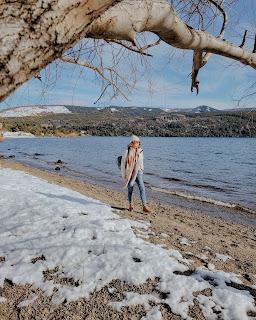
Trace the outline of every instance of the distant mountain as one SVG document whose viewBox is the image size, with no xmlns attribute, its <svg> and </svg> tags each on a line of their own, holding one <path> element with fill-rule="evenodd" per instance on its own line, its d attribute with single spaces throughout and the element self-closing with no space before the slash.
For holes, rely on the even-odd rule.
<svg viewBox="0 0 256 320">
<path fill-rule="evenodd" d="M 206 106 L 201 106 L 189 109 L 167 109 L 139 107 L 133 106 L 129 107 L 111 106 L 102 108 L 74 106 L 64 105 L 66 106 L 48 106 L 20 107 L 1 111 L 0 116 L 4 117 L 2 121 L 3 131 L 19 132 L 17 131 L 29 132 L 37 136 L 87 135 L 116 136 L 124 135 L 127 136 L 133 133 L 142 136 L 165 136 L 169 137 L 173 136 L 200 137 L 256 137 L 256 109 L 234 110 L 219 110 Z"/>
<path fill-rule="evenodd" d="M 217 112 L 226 111 L 224 110 L 220 110 L 207 106 L 204 105 L 193 108 L 171 108 L 161 109 L 164 111 L 170 113 L 174 112 L 185 113 L 200 113 L 213 112 Z"/>
<path fill-rule="evenodd" d="M 173 109 L 169 108 L 164 109 L 160 108 L 138 107 L 134 106 L 127 107 L 115 106 L 104 107 L 100 108 L 87 107 L 65 106 L 73 113 L 80 113 L 84 114 L 93 113 L 101 113 L 101 115 L 106 114 L 112 114 L 117 113 L 115 114 L 121 117 L 123 116 L 125 117 L 129 116 L 130 117 L 136 117 L 145 116 L 147 117 L 158 116 L 165 113 L 197 113 L 216 112 L 220 112 L 222 111 L 208 106 L 202 105 L 204 106 L 199 106 L 195 108 L 177 108 Z"/>
<path fill-rule="evenodd" d="M 93 107 L 73 106 L 65 105 L 65 106 L 71 113 L 76 114 L 93 115 L 104 116 L 104 115 L 112 117 L 114 116 L 123 117 L 148 117 L 157 116 L 160 114 L 164 111 L 160 108 L 138 107 L 134 106 L 126 107 L 119 106 L 97 107 Z"/>
<path fill-rule="evenodd" d="M 137 117 L 152 117 L 157 116 L 163 113 L 163 110 L 160 108 L 137 107 L 135 106 L 126 107 L 116 106 L 110 106 L 103 108 L 99 109 L 99 111 L 103 114 L 115 114 L 116 116 L 123 117 L 132 117 L 130 118 Z"/>
<path fill-rule="evenodd" d="M 5 109 L 2 111 L 0 111 L 0 117 L 21 117 L 34 116 L 52 114 L 68 114 L 72 112 L 69 109 L 64 106 L 56 106 L 58 105 L 51 106 L 47 105 L 43 106 L 39 105 L 41 106 L 24 106 L 13 108 Z"/>
<path fill-rule="evenodd" d="M 33 106 L 24 106 L 6 109 L 0 111 L 0 117 L 11 118 L 27 117 L 36 116 L 42 116 L 58 114 L 69 115 L 67 114 L 73 115 L 77 114 L 82 115 L 92 116 L 98 118 L 107 118 L 105 119 L 116 117 L 123 119 L 126 118 L 134 119 L 158 117 L 167 114 L 178 113 L 185 114 L 198 114 L 221 113 L 235 113 L 251 111 L 256 110 L 255 108 L 247 108 L 243 109 L 239 108 L 220 110 L 204 105 L 193 108 L 155 108 L 131 106 L 129 107 L 116 106 L 100 107 L 86 107 L 82 106 L 60 105 L 35 105 Z"/>
<path fill-rule="evenodd" d="M 213 112 L 220 112 L 220 110 L 207 106 L 203 105 L 192 109 L 191 112 L 194 113 L 198 113 Z"/>
<path fill-rule="evenodd" d="M 99 108 L 95 107 L 74 106 L 66 105 L 37 105 L 33 106 L 24 106 L 6 109 L 0 111 L 0 117 L 5 117 L 7 118 L 12 117 L 14 118 L 19 117 L 42 116 L 53 114 L 79 114 L 90 115 L 97 114 L 103 116 L 104 114 L 108 115 L 113 114 L 119 114 L 119 116 L 128 117 L 153 116 L 156 116 L 163 112 L 163 110 L 159 108 L 155 108 L 137 107 L 134 106 L 130 107 L 112 106 Z"/>
</svg>

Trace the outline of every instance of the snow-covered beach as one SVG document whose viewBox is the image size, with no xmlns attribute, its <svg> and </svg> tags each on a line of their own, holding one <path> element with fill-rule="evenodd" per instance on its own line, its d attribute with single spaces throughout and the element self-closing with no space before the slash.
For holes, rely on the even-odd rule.
<svg viewBox="0 0 256 320">
<path fill-rule="evenodd" d="M 207 233 L 201 235 L 204 248 L 200 255 L 194 251 L 200 240 L 182 232 L 182 215 L 174 212 L 178 221 L 172 229 L 165 229 L 159 222 L 157 231 L 156 220 L 161 218 L 161 211 L 164 207 L 159 206 L 159 215 L 146 216 L 136 213 L 136 216 L 129 216 L 117 202 L 106 204 L 109 196 L 105 191 L 100 200 L 96 200 L 97 186 L 91 186 L 81 194 L 79 189 L 66 178 L 43 173 L 39 174 L 40 170 L 30 169 L 29 173 L 21 171 L 25 166 L 11 164 L 2 160 L 0 173 L 0 320 L 13 319 L 18 313 L 21 319 L 57 319 L 61 315 L 66 319 L 211 319 L 255 319 L 256 315 L 255 299 L 256 293 L 255 265 L 248 266 L 246 271 L 242 266 L 239 274 L 233 265 L 237 260 L 233 252 L 226 254 L 210 247 Z M 255 261 L 255 257 L 250 256 L 255 248 L 255 233 L 240 225 L 239 230 L 250 239 L 245 241 L 252 251 L 247 251 L 248 262 Z M 237 250 L 241 250 L 244 244 L 235 231 L 235 226 L 227 224 L 226 234 L 230 247 L 233 232 L 234 237 L 239 238 Z M 178 247 L 172 246 L 172 237 L 176 237 Z M 218 268 L 226 264 L 224 270 Z M 221 232 L 215 236 L 222 237 Z M 211 230 L 218 226 L 219 221 Z M 94 307 L 88 307 L 94 302 Z"/>
</svg>

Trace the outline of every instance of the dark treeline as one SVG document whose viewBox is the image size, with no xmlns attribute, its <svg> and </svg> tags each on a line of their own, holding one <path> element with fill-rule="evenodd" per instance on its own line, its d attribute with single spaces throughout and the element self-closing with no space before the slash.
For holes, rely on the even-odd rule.
<svg viewBox="0 0 256 320">
<path fill-rule="evenodd" d="M 109 109 L 102 111 L 93 110 L 89 109 L 85 112 L 76 112 L 76 110 L 71 110 L 75 113 L 70 114 L 46 115 L 42 116 L 19 118 L 3 118 L 0 122 L 3 122 L 4 130 L 15 131 L 22 131 L 29 132 L 36 135 L 83 135 L 116 136 L 129 135 L 132 133 L 142 136 L 185 137 L 256 137 L 256 111 L 248 111 L 212 112 L 194 113 L 190 112 L 168 113 L 160 109 L 153 109 L 151 113 L 148 109 L 140 110 L 138 114 L 131 108 L 129 112 L 127 107 L 114 112 Z"/>
</svg>

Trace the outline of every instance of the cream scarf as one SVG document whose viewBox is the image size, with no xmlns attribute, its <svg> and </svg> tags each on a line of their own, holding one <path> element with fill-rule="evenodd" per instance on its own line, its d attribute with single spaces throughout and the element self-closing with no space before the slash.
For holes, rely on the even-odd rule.
<svg viewBox="0 0 256 320">
<path fill-rule="evenodd" d="M 131 185 L 133 185 L 137 176 L 137 175 L 139 168 L 139 161 L 138 161 L 140 154 L 143 150 L 140 148 L 136 149 L 132 147 L 130 147 L 129 149 L 128 147 L 127 155 L 125 161 L 124 177 L 125 179 L 125 186 L 126 188 L 129 182 L 130 182 Z"/>
</svg>

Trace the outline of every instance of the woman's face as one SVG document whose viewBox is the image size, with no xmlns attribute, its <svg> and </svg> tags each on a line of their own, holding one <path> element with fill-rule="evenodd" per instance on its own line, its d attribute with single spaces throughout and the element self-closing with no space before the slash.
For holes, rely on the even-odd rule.
<svg viewBox="0 0 256 320">
<path fill-rule="evenodd" d="M 133 141 L 133 146 L 134 148 L 138 148 L 140 144 L 140 142 L 138 141 Z"/>
</svg>

